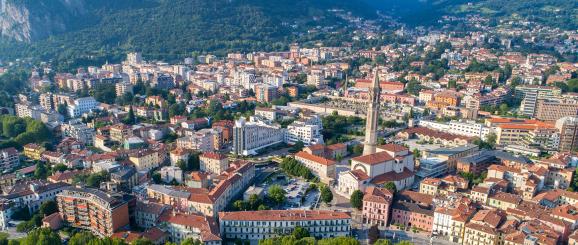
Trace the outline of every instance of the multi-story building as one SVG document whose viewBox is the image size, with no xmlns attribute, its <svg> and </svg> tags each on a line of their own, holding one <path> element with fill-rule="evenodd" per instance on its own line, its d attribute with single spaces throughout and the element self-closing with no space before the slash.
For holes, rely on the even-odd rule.
<svg viewBox="0 0 578 245">
<path fill-rule="evenodd" d="M 221 237 L 225 239 L 259 240 L 271 238 L 290 233 L 297 227 L 301 227 L 309 231 L 310 236 L 324 238 L 348 236 L 351 231 L 351 217 L 349 213 L 333 211 L 317 210 L 266 210 L 262 211 L 223 212 L 219 213 L 219 223 Z"/>
<path fill-rule="evenodd" d="M 277 89 L 279 88 L 270 85 L 264 84 L 260 84 L 255 86 L 255 96 L 258 102 L 270 102 L 277 98 Z"/>
<path fill-rule="evenodd" d="M 219 150 L 219 146 L 218 141 L 220 134 L 218 130 L 210 129 L 201 129 L 191 134 L 177 139 L 177 147 L 191 150 L 195 150 L 203 152 L 208 152 L 212 151 Z"/>
<path fill-rule="evenodd" d="M 75 118 L 80 116 L 85 113 L 95 110 L 99 103 L 92 97 L 83 97 L 85 98 L 81 98 L 75 99 L 73 104 L 69 104 L 67 109 L 68 113 L 71 118 Z"/>
<path fill-rule="evenodd" d="M 285 142 L 290 144 L 294 144 L 298 142 L 303 142 L 306 146 L 318 144 L 323 144 L 322 126 L 318 125 L 309 124 L 300 121 L 296 121 L 287 127 L 287 129 L 285 132 Z"/>
<path fill-rule="evenodd" d="M 214 174 L 219 175 L 226 170 L 229 166 L 229 162 L 227 156 L 225 155 L 214 152 L 206 152 L 199 156 L 200 166 L 200 171 L 206 172 Z"/>
<path fill-rule="evenodd" d="M 242 118 L 235 122 L 233 130 L 233 153 L 240 155 L 255 155 L 261 149 L 281 143 L 284 141 L 285 130 L 278 126 L 269 125 L 262 122 L 247 122 Z"/>
<path fill-rule="evenodd" d="M 62 219 L 68 224 L 73 227 L 90 230 L 96 235 L 103 237 L 110 236 L 121 228 L 129 225 L 129 215 L 128 202 L 121 196 L 115 196 L 104 192 L 97 189 L 69 187 L 57 195 L 58 208 Z"/>
<path fill-rule="evenodd" d="M 18 184 L 13 186 L 6 194 L 5 198 L 9 200 L 17 206 L 17 207 L 28 208 L 29 212 L 33 213 L 37 211 L 43 203 L 55 199 L 56 195 L 69 185 L 62 182 L 56 183 L 52 183 L 45 181 L 37 180 L 22 182 Z"/>
<path fill-rule="evenodd" d="M 133 136 L 133 133 L 131 127 L 127 125 L 120 123 L 110 127 L 110 139 L 117 142 L 123 142 L 127 139 Z"/>
<path fill-rule="evenodd" d="M 318 176 L 321 182 L 328 184 L 333 183 L 336 177 L 336 162 L 334 161 L 320 156 L 314 155 L 304 151 L 300 151 L 295 155 L 295 159 L 306 167 L 311 170 L 314 175 Z"/>
<path fill-rule="evenodd" d="M 132 95 L 133 91 L 133 85 L 130 83 L 124 82 L 119 83 L 115 84 L 115 88 L 116 96 L 119 97 L 123 96 L 124 94 L 131 93 Z"/>
<path fill-rule="evenodd" d="M 163 166 L 159 171 L 161 178 L 161 180 L 165 183 L 172 183 L 173 181 L 178 184 L 180 184 L 184 182 L 183 175 L 183 171 L 180 167 L 174 166 Z"/>
<path fill-rule="evenodd" d="M 391 224 L 400 225 L 407 227 L 416 228 L 428 232 L 432 231 L 433 219 L 434 219 L 433 200 L 433 196 L 411 191 L 403 191 L 396 194 L 397 198 L 393 201 L 391 216 Z"/>
<path fill-rule="evenodd" d="M 521 99 L 522 103 L 520 109 L 521 114 L 530 117 L 534 116 L 537 106 L 538 100 L 543 99 L 549 99 L 559 97 L 561 93 L 560 89 L 556 87 L 552 87 L 529 85 L 525 85 L 523 86 L 517 86 L 515 89 L 515 94 L 516 98 Z"/>
<path fill-rule="evenodd" d="M 46 150 L 44 147 L 38 145 L 33 143 L 28 143 L 30 144 L 26 144 L 23 148 L 24 152 L 24 156 L 30 159 L 36 160 L 40 160 L 42 155 Z"/>
<path fill-rule="evenodd" d="M 173 212 L 164 212 L 159 218 L 161 230 L 169 234 L 169 239 L 175 243 L 180 243 L 186 239 L 192 239 L 197 240 L 203 243 L 203 245 L 221 245 L 221 240 L 219 233 L 218 226 L 214 218 L 196 214 L 189 214 Z"/>
<path fill-rule="evenodd" d="M 373 225 L 377 225 L 380 227 L 386 227 L 388 223 L 389 216 L 390 210 L 393 200 L 393 193 L 387 189 L 381 188 L 372 187 L 368 187 L 365 192 L 363 198 L 363 206 L 362 208 L 363 222 L 367 224 Z"/>
<path fill-rule="evenodd" d="M 0 172 L 10 171 L 11 170 L 20 165 L 20 159 L 19 152 L 13 147 L 9 147 L 11 148 L 0 149 Z"/>
<path fill-rule="evenodd" d="M 52 93 L 43 93 L 39 95 L 39 102 L 40 106 L 44 108 L 46 110 L 52 110 L 56 109 L 54 105 L 55 103 L 54 104 Z"/>
<path fill-rule="evenodd" d="M 559 130 L 560 134 L 559 146 L 559 150 L 564 152 L 569 151 L 575 151 L 578 147 L 578 117 L 565 117 L 556 121 L 555 127 Z"/>
<path fill-rule="evenodd" d="M 453 121 L 449 123 L 449 133 L 453 134 L 466 136 L 471 137 L 477 137 L 481 139 L 485 139 L 489 134 L 493 132 L 492 128 L 487 127 L 483 124 L 472 121 Z"/>
<path fill-rule="evenodd" d="M 94 128 L 90 128 L 79 120 L 70 120 L 69 122 L 61 125 L 62 133 L 64 137 L 69 137 L 73 138 L 86 145 L 92 145 L 94 141 L 95 133 Z"/>
<path fill-rule="evenodd" d="M 155 227 L 159 222 L 160 216 L 166 211 L 168 211 L 172 208 L 168 205 L 162 204 L 154 202 L 144 201 L 137 201 L 134 214 L 134 220 L 137 226 L 144 229 L 149 229 Z"/>
<path fill-rule="evenodd" d="M 138 171 L 149 171 L 160 166 L 164 162 L 166 153 L 160 149 L 144 149 L 129 155 L 129 159 L 135 166 Z"/>
<path fill-rule="evenodd" d="M 534 117 L 539 120 L 554 122 L 561 118 L 569 116 L 578 116 L 578 100 L 564 100 L 560 99 L 554 100 L 538 99 L 536 106 L 536 111 Z"/>
</svg>

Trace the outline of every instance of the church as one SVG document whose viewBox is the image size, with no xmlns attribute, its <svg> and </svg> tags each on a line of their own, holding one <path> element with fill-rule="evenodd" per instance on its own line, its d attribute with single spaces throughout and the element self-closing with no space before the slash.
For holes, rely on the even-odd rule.
<svg viewBox="0 0 578 245">
<path fill-rule="evenodd" d="M 406 147 L 394 144 L 390 144 L 379 146 L 377 144 L 377 133 L 379 117 L 380 101 L 381 90 L 377 72 L 377 68 L 375 68 L 374 77 L 372 84 L 369 90 L 369 99 L 366 124 L 366 129 L 363 154 L 362 155 L 351 159 L 351 165 L 350 170 L 343 172 L 339 174 L 337 192 L 349 198 L 355 190 L 365 191 L 366 187 L 371 186 L 382 186 L 390 182 L 394 183 L 398 190 L 410 188 L 413 185 L 415 173 L 414 171 L 415 161 L 413 154 Z"/>
</svg>

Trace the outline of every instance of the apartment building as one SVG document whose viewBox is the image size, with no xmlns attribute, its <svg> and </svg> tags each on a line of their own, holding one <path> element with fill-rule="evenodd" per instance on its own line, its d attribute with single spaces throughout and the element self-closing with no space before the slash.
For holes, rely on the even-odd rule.
<svg viewBox="0 0 578 245">
<path fill-rule="evenodd" d="M 133 136 L 132 128 L 130 126 L 120 123 L 114 125 L 110 127 L 110 139 L 113 141 L 119 142 L 123 142 L 127 139 Z"/>
<path fill-rule="evenodd" d="M 521 114 L 530 117 L 534 116 L 539 99 L 550 99 L 559 97 L 561 94 L 561 90 L 556 87 L 552 87 L 529 85 L 525 85 L 523 86 L 517 86 L 515 89 L 515 94 L 516 98 L 523 100 L 520 107 Z"/>
<path fill-rule="evenodd" d="M 73 118 L 79 117 L 83 114 L 91 111 L 92 110 L 96 109 L 99 103 L 92 97 L 83 97 L 85 98 L 81 98 L 75 99 L 73 104 L 69 104 L 67 109 L 70 117 Z"/>
<path fill-rule="evenodd" d="M 225 171 L 229 166 L 229 162 L 227 156 L 219 153 L 213 152 L 206 152 L 199 156 L 200 164 L 200 171 L 206 172 L 218 175 Z"/>
<path fill-rule="evenodd" d="M 296 227 L 301 227 L 308 230 L 311 236 L 325 238 L 349 236 L 351 231 L 351 215 L 345 212 L 318 210 L 266 210 L 262 211 L 223 212 L 219 213 L 219 224 L 221 237 L 227 239 L 258 240 L 271 238 L 286 234 L 290 234 Z"/>
<path fill-rule="evenodd" d="M 334 182 L 336 177 L 336 162 L 334 161 L 320 156 L 314 155 L 304 151 L 300 151 L 295 155 L 295 159 L 306 167 L 311 170 L 314 175 L 318 176 L 320 180 L 324 183 L 329 184 Z"/>
<path fill-rule="evenodd" d="M 541 99 L 537 101 L 536 107 L 536 111 L 534 117 L 539 120 L 554 122 L 561 118 L 569 116 L 578 116 L 578 100 L 562 99 L 551 99 L 549 100 L 545 99 Z"/>
<path fill-rule="evenodd" d="M 69 185 L 62 182 L 56 183 L 52 183 L 42 180 L 32 180 L 30 181 L 21 182 L 11 187 L 5 194 L 4 198 L 14 203 L 17 207 L 28 208 L 29 212 L 32 213 L 36 212 L 42 204 L 50 200 L 54 200 L 57 194 L 59 193 Z"/>
<path fill-rule="evenodd" d="M 35 160 L 40 160 L 42 155 L 46 150 L 44 147 L 38 145 L 33 143 L 28 143 L 30 144 L 26 144 L 23 148 L 23 152 L 24 156 L 30 159 Z"/>
<path fill-rule="evenodd" d="M 363 222 L 370 225 L 377 225 L 380 227 L 386 227 L 388 223 L 389 215 L 391 206 L 393 202 L 393 193 L 387 189 L 381 188 L 372 187 L 368 187 L 365 192 L 363 198 L 363 206 L 362 210 Z"/>
<path fill-rule="evenodd" d="M 86 145 L 89 146 L 93 145 L 94 142 L 95 132 L 94 128 L 90 128 L 79 120 L 70 120 L 69 122 L 61 125 L 61 128 L 63 137 L 69 137 L 73 138 Z"/>
<path fill-rule="evenodd" d="M 126 226 L 129 225 L 129 217 L 128 202 L 121 196 L 115 196 L 97 189 L 69 187 L 57 195 L 58 208 L 62 219 L 67 222 L 70 226 L 77 228 L 86 229 L 99 236 L 104 237 L 112 236 L 113 233 Z"/>
<path fill-rule="evenodd" d="M 129 155 L 129 161 L 133 163 L 138 171 L 149 171 L 160 166 L 164 161 L 166 157 L 166 153 L 161 149 L 143 149 Z"/>
<path fill-rule="evenodd" d="M 19 152 L 13 147 L 9 147 L 11 148 L 0 149 L 0 172 L 9 171 L 20 165 L 20 157 Z"/>
<path fill-rule="evenodd" d="M 235 122 L 233 130 L 233 153 L 240 155 L 255 155 L 261 149 L 284 142 L 285 130 L 279 126 L 268 125 L 262 122 L 247 122 L 242 118 Z"/>
<path fill-rule="evenodd" d="M 255 89 L 255 96 L 258 102 L 270 102 L 277 98 L 278 96 L 277 89 L 279 88 L 270 85 L 264 84 L 259 84 L 254 87 Z"/>
<path fill-rule="evenodd" d="M 289 144 L 294 144 L 298 142 L 303 142 L 307 146 L 318 144 L 323 144 L 322 126 L 318 125 L 314 125 L 305 123 L 304 122 L 296 121 L 288 126 L 285 135 L 285 142 Z"/>
<path fill-rule="evenodd" d="M 578 116 L 573 117 L 564 117 L 556 121 L 555 127 L 559 130 L 560 134 L 559 145 L 559 151 L 565 152 L 568 151 L 575 151 L 578 147 Z"/>
<path fill-rule="evenodd" d="M 180 243 L 187 239 L 197 240 L 203 243 L 203 245 L 221 245 L 221 239 L 219 236 L 219 232 L 216 221 L 213 218 L 196 214 L 189 214 L 165 211 L 159 218 L 159 222 L 161 229 L 168 234 L 171 241 L 175 243 Z"/>
</svg>

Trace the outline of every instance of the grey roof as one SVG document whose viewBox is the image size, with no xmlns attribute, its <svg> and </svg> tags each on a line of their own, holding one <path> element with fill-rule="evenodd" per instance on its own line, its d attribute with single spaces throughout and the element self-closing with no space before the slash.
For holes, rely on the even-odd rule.
<svg viewBox="0 0 578 245">
<path fill-rule="evenodd" d="M 429 150 L 427 152 L 432 154 L 445 155 L 454 155 L 471 149 L 477 147 L 476 145 L 469 144 L 465 145 L 456 147 L 448 148 L 440 148 Z"/>
</svg>

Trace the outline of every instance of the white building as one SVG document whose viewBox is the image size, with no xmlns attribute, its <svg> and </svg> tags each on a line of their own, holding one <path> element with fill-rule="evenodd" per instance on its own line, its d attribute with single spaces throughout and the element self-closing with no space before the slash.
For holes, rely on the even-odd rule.
<svg viewBox="0 0 578 245">
<path fill-rule="evenodd" d="M 233 131 L 233 153 L 241 155 L 256 155 L 258 150 L 284 142 L 285 130 L 279 126 L 269 125 L 263 122 L 247 122 L 242 118 L 235 122 L 235 125 Z"/>
<path fill-rule="evenodd" d="M 75 99 L 73 104 L 69 105 L 68 106 L 68 113 L 71 118 L 74 118 L 79 117 L 83 114 L 91 111 L 92 110 L 96 109 L 99 103 L 92 97 L 86 97 L 82 98 Z"/>
<path fill-rule="evenodd" d="M 453 121 L 449 123 L 449 133 L 471 137 L 477 137 L 481 139 L 485 139 L 489 134 L 493 132 L 492 128 L 488 127 L 481 123 L 478 123 L 474 121 Z"/>
<path fill-rule="evenodd" d="M 175 166 L 165 166 L 160 169 L 161 180 L 166 183 L 170 183 L 174 180 L 175 182 L 179 184 L 183 183 L 183 172 L 179 167 Z"/>
<path fill-rule="evenodd" d="M 72 120 L 67 123 L 61 126 L 63 137 L 71 137 L 86 145 L 92 145 L 94 141 L 95 133 L 95 129 L 87 127 L 87 125 L 83 123 L 79 120 Z"/>
<path fill-rule="evenodd" d="M 219 212 L 220 232 L 221 237 L 226 239 L 259 240 L 266 239 L 279 236 L 283 234 L 289 234 L 297 227 L 301 227 L 307 230 L 312 237 L 328 238 L 349 236 L 351 231 L 351 218 L 350 214 L 343 212 L 319 210 L 266 210 L 262 211 Z"/>
<path fill-rule="evenodd" d="M 324 142 L 322 132 L 322 127 L 315 125 L 306 124 L 302 122 L 296 121 L 287 127 L 285 135 L 285 142 L 289 144 L 294 144 L 300 141 L 304 143 L 306 147 L 307 146 L 318 144 L 323 144 Z"/>
</svg>

